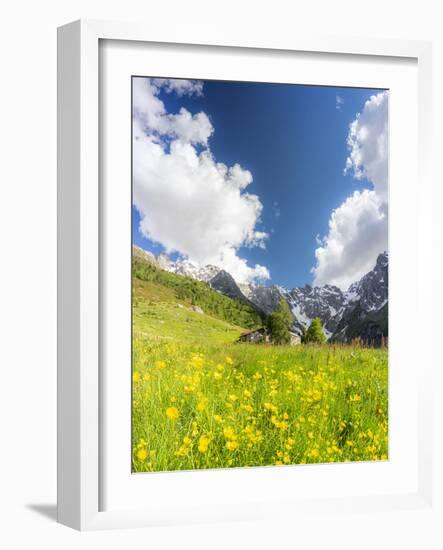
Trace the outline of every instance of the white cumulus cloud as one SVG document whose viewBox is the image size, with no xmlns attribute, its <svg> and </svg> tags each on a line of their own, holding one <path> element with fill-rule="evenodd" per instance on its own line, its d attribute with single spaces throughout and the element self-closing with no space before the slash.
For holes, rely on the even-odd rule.
<svg viewBox="0 0 443 550">
<path fill-rule="evenodd" d="M 329 222 L 329 230 L 327 235 L 321 242 L 315 253 L 317 262 L 315 270 L 315 285 L 332 284 L 346 290 L 352 282 L 357 280 L 374 267 L 376 259 L 379 253 L 387 250 L 388 240 L 388 222 L 386 205 L 381 202 L 375 191 L 371 190 L 356 191 L 332 212 Z"/>
<path fill-rule="evenodd" d="M 162 88 L 168 93 L 174 92 L 180 97 L 187 95 L 190 96 L 196 95 L 197 96 L 203 96 L 203 81 L 198 80 L 176 79 L 169 79 L 155 78 L 151 80 L 152 84 L 158 88 Z"/>
<path fill-rule="evenodd" d="M 388 92 L 381 92 L 369 98 L 361 112 L 350 125 L 347 140 L 349 155 L 346 161 L 345 172 L 351 172 L 356 179 L 367 179 L 374 187 L 370 190 L 356 191 L 332 212 L 329 222 L 328 234 L 318 241 L 318 246 L 315 252 L 316 265 L 313 269 L 315 285 L 332 284 L 344 289 L 374 267 L 378 255 L 388 249 L 388 161 L 389 154 L 388 105 L 389 98 Z"/>
<path fill-rule="evenodd" d="M 346 161 L 345 172 L 352 172 L 356 179 L 366 179 L 372 182 L 377 193 L 382 199 L 387 200 L 388 186 L 388 164 L 389 144 L 388 109 L 389 99 L 388 92 L 382 92 L 373 96 L 366 102 L 363 110 L 350 125 L 347 142 L 349 151 L 349 155 Z"/>
<path fill-rule="evenodd" d="M 158 140 L 162 137 L 166 137 L 179 140 L 186 143 L 206 145 L 213 131 L 213 127 L 207 115 L 203 112 L 193 115 L 187 110 L 183 108 L 176 114 L 167 113 L 164 104 L 158 96 L 160 88 L 158 84 L 154 85 L 150 79 L 144 78 L 134 78 L 133 83 L 133 113 L 137 123 L 143 127 L 143 131 L 150 135 Z M 164 80 L 162 85 L 166 86 L 169 81 Z"/>
<path fill-rule="evenodd" d="M 145 237 L 162 244 L 168 253 L 176 252 L 199 265 L 213 264 L 225 269 L 240 283 L 269 278 L 269 271 L 262 265 L 249 266 L 237 253 L 241 246 L 264 246 L 268 235 L 256 229 L 262 209 L 259 197 L 245 191 L 252 181 L 252 174 L 237 163 L 230 167 L 216 161 L 208 146 L 208 140 L 214 130 L 209 118 L 203 112 L 193 115 L 183 108 L 177 115 L 168 113 L 158 95 L 161 86 L 167 91 L 177 91 L 176 85 L 164 80 L 160 83 L 145 78 L 133 79 L 133 202 L 141 216 L 140 231 Z M 179 95 L 195 94 L 196 85 L 191 83 L 188 87 L 180 81 Z"/>
</svg>

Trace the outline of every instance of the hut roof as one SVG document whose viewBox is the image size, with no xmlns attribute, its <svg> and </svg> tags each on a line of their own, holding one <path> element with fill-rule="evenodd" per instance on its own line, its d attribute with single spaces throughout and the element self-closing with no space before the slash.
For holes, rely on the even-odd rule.
<svg viewBox="0 0 443 550">
<path fill-rule="evenodd" d="M 253 329 L 246 331 L 241 334 L 241 336 L 246 336 L 257 332 L 262 333 L 264 330 L 264 328 L 262 327 L 254 329 Z"/>
</svg>

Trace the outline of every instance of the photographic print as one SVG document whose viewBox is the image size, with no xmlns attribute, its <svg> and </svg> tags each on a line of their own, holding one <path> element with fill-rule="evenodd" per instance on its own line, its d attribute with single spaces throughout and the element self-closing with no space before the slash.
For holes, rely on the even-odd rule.
<svg viewBox="0 0 443 550">
<path fill-rule="evenodd" d="M 132 89 L 132 472 L 146 472 L 361 461 L 388 460 L 388 220 L 389 90 L 290 84 L 199 80 L 133 76 Z"/>
</svg>

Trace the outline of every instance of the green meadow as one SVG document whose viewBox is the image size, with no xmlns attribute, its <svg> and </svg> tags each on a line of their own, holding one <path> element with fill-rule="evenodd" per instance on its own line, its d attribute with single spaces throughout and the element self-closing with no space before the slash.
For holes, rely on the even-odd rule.
<svg viewBox="0 0 443 550">
<path fill-rule="evenodd" d="M 210 289 L 206 284 L 160 270 L 154 265 L 135 259 L 133 265 L 133 367 L 132 464 L 134 472 L 249 466 L 378 460 L 386 460 L 388 456 L 388 350 L 344 345 L 318 345 L 280 346 L 268 344 L 242 344 L 237 342 L 239 335 L 249 328 L 259 326 L 264 322 L 255 311 Z"/>
</svg>

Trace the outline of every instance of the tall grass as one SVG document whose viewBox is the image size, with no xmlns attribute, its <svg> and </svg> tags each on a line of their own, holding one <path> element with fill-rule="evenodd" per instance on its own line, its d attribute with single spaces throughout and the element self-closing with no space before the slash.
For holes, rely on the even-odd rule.
<svg viewBox="0 0 443 550">
<path fill-rule="evenodd" d="M 202 343 L 150 338 L 135 332 L 133 344 L 133 472 L 230 467 L 351 461 L 386 460 L 388 455 L 388 385 L 387 350 L 345 346 L 275 346 L 212 342 L 202 338 Z"/>
</svg>

